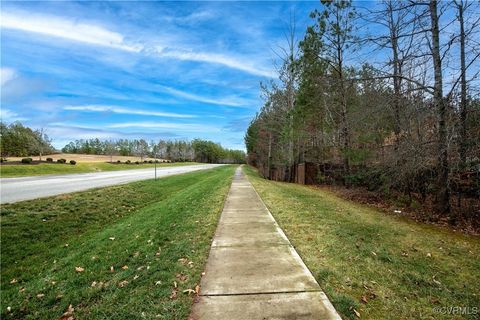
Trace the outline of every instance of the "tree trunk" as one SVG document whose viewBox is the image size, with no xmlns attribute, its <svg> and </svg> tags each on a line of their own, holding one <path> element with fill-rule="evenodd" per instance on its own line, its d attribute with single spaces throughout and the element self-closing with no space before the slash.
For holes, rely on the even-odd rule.
<svg viewBox="0 0 480 320">
<path fill-rule="evenodd" d="M 459 150 L 461 165 L 463 169 L 466 165 L 467 143 L 467 125 L 466 121 L 467 115 L 467 88 L 466 73 L 465 50 L 465 40 L 464 19 L 463 15 L 464 11 L 464 5 L 462 0 L 457 4 L 458 12 L 458 18 L 460 26 L 460 51 L 461 73 L 461 78 L 460 82 L 461 88 L 460 115 L 460 146 Z"/>
<path fill-rule="evenodd" d="M 350 165 L 349 160 L 348 153 L 350 146 L 350 136 L 348 123 L 347 110 L 347 105 L 346 90 L 344 81 L 343 68 L 343 54 L 342 49 L 340 45 L 341 41 L 340 38 L 340 34 L 337 34 L 337 56 L 338 66 L 339 80 L 341 100 L 341 114 L 342 128 L 343 144 L 344 170 L 347 175 L 350 171 Z"/>
<path fill-rule="evenodd" d="M 268 151 L 267 168 L 267 177 L 270 181 L 271 179 L 271 156 L 272 138 L 272 134 L 270 131 L 269 136 L 269 142 Z"/>
<path fill-rule="evenodd" d="M 438 151 L 437 149 L 438 164 L 437 173 L 438 171 L 437 184 L 437 204 L 438 208 L 441 213 L 447 213 L 450 211 L 450 207 L 448 183 L 449 165 L 448 160 L 447 137 L 447 131 L 446 124 L 447 112 L 446 103 L 443 96 L 442 65 L 440 50 L 439 29 L 439 20 L 437 10 L 437 0 L 430 0 L 429 9 L 430 9 L 432 40 L 432 53 L 434 69 L 434 103 L 438 113 Z"/>
<path fill-rule="evenodd" d="M 400 132 L 401 128 L 400 121 L 401 81 L 401 65 L 399 60 L 398 49 L 398 32 L 397 27 L 395 23 L 393 13 L 394 9 L 390 1 L 388 4 L 389 19 L 390 39 L 392 48 L 393 62 L 393 74 L 394 98 L 393 102 L 394 112 L 394 126 L 395 142 L 394 147 L 397 152 L 400 138 Z"/>
</svg>

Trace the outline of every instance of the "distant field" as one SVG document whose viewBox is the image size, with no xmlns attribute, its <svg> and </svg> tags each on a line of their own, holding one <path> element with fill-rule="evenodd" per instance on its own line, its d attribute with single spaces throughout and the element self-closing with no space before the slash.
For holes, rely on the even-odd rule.
<svg viewBox="0 0 480 320">
<path fill-rule="evenodd" d="M 62 158 L 68 160 L 74 160 L 78 162 L 111 162 L 111 157 L 107 155 L 98 155 L 76 154 L 72 154 L 63 153 L 59 154 L 43 155 L 42 157 L 42 161 L 49 157 L 55 160 Z M 119 160 L 123 162 L 129 160 L 133 162 L 136 161 L 141 161 L 141 157 L 127 156 L 113 156 L 113 162 Z M 21 161 L 22 157 L 7 157 L 8 161 Z M 39 156 L 29 156 L 34 160 L 39 160 Z M 143 160 L 154 160 L 154 158 L 143 158 Z M 156 158 L 158 159 L 156 160 L 163 161 L 163 159 Z"/>
<path fill-rule="evenodd" d="M 52 163 L 30 164 L 8 165 L 0 165 L 0 174 L 2 178 L 10 177 L 33 176 L 37 175 L 58 174 L 83 173 L 106 171 L 127 170 L 134 169 L 151 168 L 155 166 L 155 164 L 147 164 L 143 163 L 139 164 L 120 164 L 101 162 L 77 162 L 76 166 L 68 163 L 64 164 Z M 186 165 L 199 164 L 194 162 L 181 162 L 176 163 L 157 163 L 157 167 L 178 166 L 184 166 Z"/>
</svg>

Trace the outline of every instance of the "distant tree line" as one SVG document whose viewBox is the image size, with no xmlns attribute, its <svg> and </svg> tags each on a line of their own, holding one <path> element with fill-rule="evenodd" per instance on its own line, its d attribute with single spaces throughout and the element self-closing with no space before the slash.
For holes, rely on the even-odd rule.
<svg viewBox="0 0 480 320">
<path fill-rule="evenodd" d="M 453 223 L 459 220 L 480 221 L 480 214 L 477 206 L 467 206 L 461 211 L 463 200 L 476 199 L 480 196 L 480 105 L 478 85 L 479 63 L 478 39 L 480 22 L 474 13 L 480 9 L 477 1 L 383 1 L 370 10 L 366 9 L 360 14 L 350 0 L 322 1 L 320 9 L 311 13 L 312 22 L 301 41 L 296 41 L 293 24 L 286 46 L 279 51 L 283 62 L 278 70 L 279 80 L 262 86 L 264 105 L 249 126 L 245 138 L 249 162 L 260 169 L 266 178 L 294 182 L 298 164 L 311 164 L 316 170 L 316 182 L 364 186 L 369 189 L 384 192 L 395 191 L 405 194 L 407 205 L 415 201 L 434 203 L 438 213 Z M 367 64 L 356 63 L 359 50 L 377 50 L 382 52 L 378 59 Z M 357 32 L 359 25 L 366 23 L 375 26 L 376 33 Z"/>
<path fill-rule="evenodd" d="M 40 156 L 54 152 L 54 149 L 51 144 L 51 141 L 45 133 L 43 129 L 37 130 L 33 130 L 30 128 L 24 126 L 19 122 L 15 122 L 8 125 L 0 121 L 0 150 L 2 158 L 10 156 L 16 157 L 35 156 Z"/>
<path fill-rule="evenodd" d="M 152 141 L 148 142 L 143 139 L 137 139 L 101 140 L 97 139 L 83 139 L 74 141 L 67 144 L 61 151 L 67 153 L 107 155 L 136 156 L 142 159 L 148 157 L 155 157 L 177 162 L 192 161 L 207 163 L 244 163 L 246 158 L 245 152 L 238 150 L 234 150 L 223 148 L 220 144 L 209 141 L 198 139 L 192 141 L 178 140 L 173 141 L 167 140 Z"/>
</svg>

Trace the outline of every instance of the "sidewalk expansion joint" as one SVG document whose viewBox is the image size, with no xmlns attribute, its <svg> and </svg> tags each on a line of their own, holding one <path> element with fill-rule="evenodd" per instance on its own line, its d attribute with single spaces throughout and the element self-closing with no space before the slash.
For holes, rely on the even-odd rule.
<svg viewBox="0 0 480 320">
<path fill-rule="evenodd" d="M 242 296 L 261 295 L 265 295 L 286 294 L 295 294 L 304 293 L 319 292 L 323 292 L 320 288 L 318 289 L 305 290 L 289 291 L 281 291 L 261 292 L 257 292 L 237 293 L 229 293 L 209 294 L 199 294 L 199 296 L 205 297 L 209 297 L 230 296 Z"/>
</svg>

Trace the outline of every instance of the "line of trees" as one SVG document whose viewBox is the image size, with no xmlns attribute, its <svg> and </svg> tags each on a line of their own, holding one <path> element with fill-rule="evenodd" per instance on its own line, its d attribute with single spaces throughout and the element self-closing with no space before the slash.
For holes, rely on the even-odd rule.
<svg viewBox="0 0 480 320">
<path fill-rule="evenodd" d="M 0 121 L 0 149 L 1 157 L 4 158 L 10 156 L 19 157 L 32 156 L 40 156 L 40 160 L 43 155 L 52 153 L 55 150 L 51 144 L 51 141 L 45 133 L 43 129 L 35 130 L 24 126 L 19 122 L 15 122 L 8 125 Z"/>
<path fill-rule="evenodd" d="M 175 141 L 167 140 L 152 141 L 148 142 L 143 139 L 136 139 L 130 140 L 126 139 L 112 140 L 88 139 L 82 139 L 68 143 L 61 151 L 65 153 L 84 154 L 109 155 L 112 157 L 115 155 L 140 157 L 142 161 L 147 157 L 155 157 L 178 162 L 193 161 L 208 163 L 244 163 L 246 158 L 244 151 L 223 148 L 220 144 L 209 141 L 198 139 L 192 141 L 176 140 Z"/>
<path fill-rule="evenodd" d="M 430 199 L 435 203 L 437 211 L 454 222 L 460 216 L 452 214 L 452 203 L 461 207 L 462 197 L 480 197 L 480 104 L 478 88 L 479 60 L 480 56 L 478 2 L 461 0 L 449 1 L 410 1 L 384 0 L 372 9 L 363 9 L 360 14 L 349 0 L 322 1 L 320 9 L 311 13 L 312 22 L 301 41 L 296 41 L 293 21 L 288 36 L 288 45 L 278 53 L 283 62 L 278 70 L 279 80 L 263 86 L 264 104 L 249 126 L 245 138 L 249 163 L 260 168 L 266 177 L 294 182 L 295 168 L 299 163 L 314 163 L 319 171 L 316 181 L 365 186 L 372 190 L 396 190 L 408 195 L 409 201 L 418 194 L 422 202 Z M 377 50 L 382 61 L 356 62 L 368 50 Z M 374 36 L 358 29 L 365 23 L 376 27 Z M 473 213 L 467 211 L 468 219 L 473 219 Z"/>
</svg>

